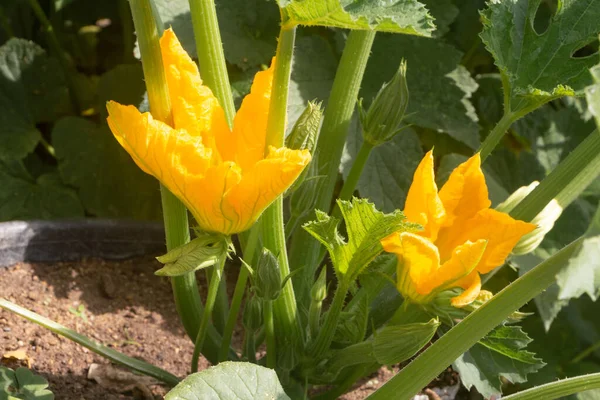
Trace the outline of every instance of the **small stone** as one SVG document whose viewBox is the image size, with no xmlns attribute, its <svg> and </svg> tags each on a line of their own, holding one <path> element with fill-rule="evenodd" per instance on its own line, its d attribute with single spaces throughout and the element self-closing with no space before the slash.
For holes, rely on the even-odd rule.
<svg viewBox="0 0 600 400">
<path fill-rule="evenodd" d="M 3 331 L 6 332 L 11 332 L 11 328 L 9 327 L 3 327 Z"/>
<path fill-rule="evenodd" d="M 34 292 L 35 291 L 31 291 L 29 292 L 28 293 L 27 298 L 33 301 L 36 301 L 38 298 L 38 293 Z"/>
<path fill-rule="evenodd" d="M 110 274 L 103 274 L 101 277 L 101 290 L 104 296 L 105 296 L 110 299 L 114 299 L 116 296 L 117 288 Z"/>
</svg>

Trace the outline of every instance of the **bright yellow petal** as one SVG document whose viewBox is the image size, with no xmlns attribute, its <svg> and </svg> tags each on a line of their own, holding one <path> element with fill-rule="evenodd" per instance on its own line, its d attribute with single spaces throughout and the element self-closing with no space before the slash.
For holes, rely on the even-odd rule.
<svg viewBox="0 0 600 400">
<path fill-rule="evenodd" d="M 447 214 L 447 218 L 444 225 L 449 226 L 460 220 L 471 218 L 481 210 L 489 208 L 491 203 L 488 197 L 488 191 L 484 176 L 481 167 L 481 160 L 478 152 L 472 157 L 460 165 L 452 172 L 449 178 L 440 191 L 439 195 Z M 458 225 L 456 229 L 461 229 Z"/>
<path fill-rule="evenodd" d="M 260 71 L 255 75 L 250 94 L 247 95 L 242 102 L 241 106 L 234 119 L 234 136 L 236 152 L 236 161 L 244 171 L 249 169 L 260 160 L 264 159 L 265 153 L 266 133 L 269 110 L 275 58 L 273 58 L 270 68 L 264 71 Z"/>
<path fill-rule="evenodd" d="M 424 227 L 424 231 L 419 232 L 420 235 L 435 241 L 440 226 L 444 220 L 445 216 L 445 210 L 438 194 L 434 173 L 434 161 L 432 151 L 430 151 L 425 156 L 417 168 L 414 174 L 412 183 L 407 196 L 404 212 L 407 218 L 411 222 L 418 223 Z"/>
<path fill-rule="evenodd" d="M 211 163 L 211 150 L 204 147 L 200 138 L 191 136 L 184 130 L 175 129 L 155 119 L 148 113 L 141 114 L 134 106 L 124 106 L 112 101 L 107 104 L 108 115 L 107 122 L 115 137 L 142 170 L 154 176 L 189 207 L 191 205 L 188 200 L 189 176 L 203 176 Z"/>
<path fill-rule="evenodd" d="M 400 240 L 400 233 L 396 232 L 381 240 L 380 242 L 384 250 L 389 253 L 402 254 L 402 244 Z"/>
<path fill-rule="evenodd" d="M 485 251 L 487 244 L 486 240 L 481 239 L 474 242 L 469 241 L 455 248 L 450 259 L 443 263 L 435 275 L 434 283 L 436 287 L 446 289 L 456 286 L 458 281 L 471 273 L 478 265 Z"/>
<path fill-rule="evenodd" d="M 249 171 L 244 171 L 241 181 L 225 195 L 224 208 L 230 216 L 232 222 L 226 233 L 237 233 L 249 229 L 264 210 L 294 182 L 311 159 L 310 152 L 306 150 L 292 150 L 285 148 L 276 149 L 270 146 L 268 156 L 254 165 Z"/>
<path fill-rule="evenodd" d="M 535 229 L 536 225 L 513 219 L 509 215 L 490 209 L 485 209 L 480 211 L 473 217 L 461 223 L 460 230 L 447 228 L 441 231 L 436 243 L 443 259 L 447 254 L 451 254 L 454 248 L 468 240 L 473 242 L 482 239 L 488 242 L 486 249 L 477 268 L 479 273 L 486 273 L 503 264 L 510 253 L 521 237 Z"/>
<path fill-rule="evenodd" d="M 406 232 L 400 233 L 400 239 L 402 246 L 402 261 L 399 265 L 399 269 L 397 279 L 398 290 L 405 296 L 414 297 L 413 292 L 419 295 L 428 295 L 435 287 L 435 282 L 433 278 L 440 265 L 440 261 L 438 251 L 435 245 L 429 240 L 418 235 Z"/>
<path fill-rule="evenodd" d="M 480 292 L 481 288 L 481 280 L 478 272 L 474 271 L 473 272 L 461 280 L 457 285 L 465 289 L 464 292 L 457 296 L 451 299 L 452 306 L 457 307 L 462 307 L 467 305 L 474 301 L 478 296 Z"/>
<path fill-rule="evenodd" d="M 160 41 L 164 67 L 166 75 L 173 114 L 173 121 L 175 129 L 186 129 L 190 135 L 202 137 L 204 146 L 217 150 L 224 160 L 232 160 L 233 152 L 231 148 L 231 134 L 225 118 L 224 112 L 216 98 L 208 87 L 202 85 L 202 81 L 196 64 L 183 49 L 175 34 L 171 29 L 166 29 Z"/>
</svg>

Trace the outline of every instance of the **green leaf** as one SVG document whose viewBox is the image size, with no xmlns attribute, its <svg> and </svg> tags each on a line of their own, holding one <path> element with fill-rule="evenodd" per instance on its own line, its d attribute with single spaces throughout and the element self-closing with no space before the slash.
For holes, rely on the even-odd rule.
<svg viewBox="0 0 600 400">
<path fill-rule="evenodd" d="M 141 219 L 158 219 L 160 215 L 160 195 L 157 181 L 139 169 L 124 149 L 119 145 L 106 125 L 97 125 L 82 118 L 74 117 L 66 117 L 56 123 L 52 132 L 52 142 L 55 148 L 61 176 L 66 183 L 77 188 L 81 200 L 87 211 L 101 217 L 117 217 Z"/>
<path fill-rule="evenodd" d="M 290 25 L 325 26 L 349 29 L 364 29 L 408 34 L 424 36 L 430 36 L 434 28 L 433 19 L 428 13 L 424 5 L 415 0 L 395 0 L 388 2 L 382 2 L 370 0 L 276 0 L 282 10 L 283 24 Z"/>
<path fill-rule="evenodd" d="M 275 371 L 258 365 L 244 362 L 223 362 L 218 365 L 188 376 L 165 396 L 165 400 L 249 400 L 260 399 L 289 400 L 277 378 Z"/>
<path fill-rule="evenodd" d="M 83 217 L 84 211 L 80 202 L 75 192 L 69 188 L 65 187 L 57 173 L 47 173 L 40 176 L 35 180 L 30 176 L 20 162 L 10 165 L 0 163 L 0 185 L 3 189 L 0 193 L 0 221 L 6 221 L 18 219 L 28 220 L 33 219 L 49 219 L 79 217 Z"/>
<path fill-rule="evenodd" d="M 126 105 L 135 105 L 136 107 L 142 102 L 146 90 L 142 68 L 142 64 L 125 64 L 119 65 L 103 74 L 98 82 L 97 103 L 97 107 L 103 119 L 107 117 L 106 103 L 110 100 Z"/>
<path fill-rule="evenodd" d="M 39 375 L 34 375 L 28 368 L 19 368 L 15 371 L 6 367 L 0 366 L 0 400 L 14 400 L 18 399 L 29 400 L 54 400 L 54 394 L 48 389 L 48 381 Z"/>
<path fill-rule="evenodd" d="M 410 128 L 406 128 L 386 144 L 373 149 L 358 181 L 357 189 L 361 196 L 370 199 L 377 207 L 385 212 L 390 212 L 396 209 L 402 209 L 415 170 L 424 155 L 417 134 Z M 341 161 L 342 174 L 346 179 L 363 141 L 362 135 L 358 128 L 350 131 Z M 356 118 L 353 123 L 356 125 Z"/>
<path fill-rule="evenodd" d="M 461 380 L 467 389 L 475 386 L 480 393 L 486 398 L 498 395 L 502 393 L 500 376 L 513 383 L 527 382 L 527 374 L 536 372 L 545 365 L 540 358 L 536 358 L 534 354 L 523 349 L 532 341 L 518 326 L 501 326 L 491 332 L 468 351 L 455 361 L 454 366 L 460 374 Z"/>
<path fill-rule="evenodd" d="M 441 37 L 448 32 L 450 24 L 455 20 L 459 13 L 458 7 L 453 4 L 452 0 L 423 0 L 422 2 L 434 18 L 436 29 L 433 33 L 434 37 Z"/>
<path fill-rule="evenodd" d="M 481 37 L 487 48 L 492 54 L 506 82 L 506 94 L 510 99 L 509 112 L 526 113 L 553 99 L 564 96 L 572 96 L 580 93 L 591 81 L 587 70 L 597 63 L 596 56 L 580 57 L 572 57 L 576 51 L 597 39 L 600 28 L 597 22 L 600 17 L 600 3 L 596 0 L 560 0 L 556 13 L 550 20 L 548 28 L 543 32 L 535 32 L 534 21 L 540 2 L 536 0 L 498 0 L 488 2 L 488 8 L 482 12 L 483 29 Z"/>
<path fill-rule="evenodd" d="M 384 81 L 391 79 L 403 57 L 407 62 L 407 81 L 410 94 L 410 98 L 405 121 L 411 124 L 439 132 L 444 132 L 473 149 L 478 148 L 480 143 L 477 116 L 470 100 L 472 93 L 477 89 L 477 85 L 465 68 L 460 65 L 462 53 L 452 46 L 441 41 L 402 35 L 380 35 L 375 40 L 363 82 L 361 95 L 366 102 L 371 102 Z"/>
<path fill-rule="evenodd" d="M 206 233 L 183 245 L 173 249 L 163 256 L 155 257 L 159 261 L 166 266 L 156 271 L 154 275 L 165 276 L 178 276 L 182 275 L 217 264 L 223 257 L 226 257 L 229 245 L 227 238 L 222 235 Z"/>
<path fill-rule="evenodd" d="M 374 334 L 373 349 L 373 354 L 379 364 L 386 365 L 393 365 L 407 360 L 413 356 L 426 345 L 428 344 L 440 325 L 439 319 L 431 319 L 429 322 L 387 326 L 383 328 Z"/>
<path fill-rule="evenodd" d="M 316 209 L 317 220 L 304 224 L 303 228 L 324 245 L 329 253 L 335 270 L 339 279 L 351 282 L 368 266 L 371 261 L 383 251 L 380 240 L 395 232 L 411 230 L 415 230 L 418 226 L 405 222 L 405 215 L 399 211 L 387 214 L 378 211 L 372 203 L 365 199 L 353 198 L 351 202 L 338 200 L 338 205 L 344 218 L 348 241 L 346 242 L 339 232 L 338 227 L 339 219 L 331 217 Z"/>
</svg>

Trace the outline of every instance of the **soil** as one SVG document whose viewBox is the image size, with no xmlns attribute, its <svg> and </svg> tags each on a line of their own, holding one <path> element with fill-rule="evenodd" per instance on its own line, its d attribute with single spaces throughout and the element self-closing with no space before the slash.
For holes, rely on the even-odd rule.
<svg viewBox="0 0 600 400">
<path fill-rule="evenodd" d="M 193 347 L 182 328 L 174 305 L 169 281 L 153 274 L 160 266 L 155 259 L 149 257 L 121 262 L 94 260 L 53 264 L 20 264 L 0 270 L 0 296 L 90 337 L 127 355 L 145 360 L 181 377 L 188 373 Z M 148 387 L 155 398 L 161 399 L 168 389 L 159 385 L 137 387 L 104 382 L 104 386 L 87 378 L 91 364 L 110 365 L 105 359 L 74 343 L 0 308 L 0 358 L 10 351 L 21 350 L 26 357 L 22 360 L 4 359 L 0 363 L 13 367 L 30 365 L 31 369 L 48 380 L 50 388 L 58 400 L 94 400 L 141 399 L 148 398 Z M 357 400 L 365 398 L 379 387 L 396 372 L 383 367 L 374 375 L 358 383 L 352 391 L 342 396 L 342 400 Z M 440 376 L 441 382 L 433 382 L 432 386 L 453 386 L 457 381 L 455 372 L 450 371 Z M 238 268 L 230 268 L 228 280 L 232 289 Z M 452 398 L 431 393 L 426 392 L 424 399 Z M 234 333 L 234 347 L 240 348 L 240 332 Z M 204 274 L 198 274 L 201 293 L 205 287 Z M 200 370 L 211 366 L 207 360 L 200 359 Z"/>
</svg>

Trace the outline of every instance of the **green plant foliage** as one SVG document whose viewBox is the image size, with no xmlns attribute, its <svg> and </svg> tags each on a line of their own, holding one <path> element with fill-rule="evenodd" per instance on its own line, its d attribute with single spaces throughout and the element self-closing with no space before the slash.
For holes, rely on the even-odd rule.
<svg viewBox="0 0 600 400">
<path fill-rule="evenodd" d="M 0 163 L 0 186 L 4 189 L 0 190 L 0 221 L 7 221 L 19 219 L 50 219 L 80 217 L 84 216 L 84 211 L 77 195 L 73 190 L 64 186 L 56 172 L 46 173 L 34 179 L 25 169 L 21 162 L 15 162 L 8 164 Z"/>
<path fill-rule="evenodd" d="M 227 238 L 221 235 L 215 234 L 201 234 L 200 236 L 185 244 L 170 251 L 164 255 L 155 258 L 165 266 L 155 272 L 156 275 L 163 276 L 180 276 L 201 269 L 218 264 L 219 260 L 227 256 L 229 245 Z"/>
<path fill-rule="evenodd" d="M 340 234 L 338 228 L 339 220 L 316 209 L 316 220 L 306 224 L 302 227 L 324 245 L 329 253 L 335 270 L 340 280 L 351 282 L 366 268 L 373 259 L 383 251 L 380 240 L 395 232 L 413 230 L 418 229 L 417 225 L 407 223 L 404 214 L 398 211 L 389 214 L 385 214 L 377 210 L 374 205 L 365 199 L 353 198 L 351 202 L 338 200 L 338 205 L 342 213 L 348 238 L 347 242 Z"/>
<path fill-rule="evenodd" d="M 122 104 L 127 104 L 138 105 L 142 103 L 144 95 L 146 91 L 142 68 L 141 64 L 121 64 L 103 74 L 100 78 L 98 83 L 97 102 L 96 106 L 100 115 L 105 119 L 108 115 L 106 108 L 106 103 L 110 100 L 116 101 Z"/>
<path fill-rule="evenodd" d="M 275 371 L 258 365 L 244 362 L 224 362 L 215 366 L 189 376 L 180 383 L 165 396 L 165 400 L 194 400 L 198 399 L 209 400 L 249 400 L 260 399 L 289 400 L 280 384 Z"/>
<path fill-rule="evenodd" d="M 402 325 L 393 325 L 387 326 L 378 331 L 374 334 L 373 347 L 373 354 L 378 363 L 385 365 L 391 365 L 405 361 L 416 354 L 420 350 L 432 339 L 440 324 L 437 319 L 433 319 L 426 323 L 418 323 Z"/>
<path fill-rule="evenodd" d="M 481 37 L 487 48 L 493 55 L 503 77 L 505 93 L 509 100 L 509 109 L 505 112 L 521 112 L 536 108 L 540 105 L 558 97 L 576 95 L 591 83 L 587 70 L 598 62 L 596 57 L 572 57 L 575 52 L 596 39 L 600 31 L 597 22 L 600 17 L 600 8 L 595 1 L 567 0 L 560 1 L 556 12 L 545 31 L 536 31 L 534 21 L 540 2 L 527 0 L 502 0 L 490 2 L 487 9 L 482 13 L 483 29 Z"/>
<path fill-rule="evenodd" d="M 535 358 L 535 354 L 523 349 L 532 341 L 520 327 L 514 326 L 501 326 L 491 332 L 468 351 L 455 361 L 454 366 L 458 371 L 463 384 L 469 389 L 473 386 L 486 398 L 502 394 L 501 377 L 513 383 L 522 383 L 527 381 L 527 375 L 536 372 L 545 365 L 540 358 Z"/>
<path fill-rule="evenodd" d="M 158 184 L 155 179 L 141 171 L 123 148 L 119 145 L 106 125 L 97 125 L 87 120 L 76 117 L 66 117 L 57 122 L 52 132 L 53 145 L 55 146 L 61 177 L 68 184 L 77 188 L 79 196 L 86 209 L 95 215 L 103 217 L 133 217 L 139 219 L 158 219 L 160 215 L 160 206 Z"/>
<path fill-rule="evenodd" d="M 26 400 L 52 400 L 55 398 L 53 393 L 48 388 L 48 384 L 47 380 L 40 376 L 35 374 L 26 368 L 19 368 L 15 371 L 6 367 L 0 366 L 0 400 L 15 400 L 19 399 Z"/>
<path fill-rule="evenodd" d="M 384 3 L 368 0 L 351 1 L 347 0 L 310 0 L 306 1 L 292 0 L 276 0 L 282 10 L 284 23 L 292 25 L 310 25 L 325 26 L 352 29 L 374 29 L 380 31 L 402 33 L 425 36 L 429 36 L 434 28 L 433 20 L 424 5 L 415 0 L 396 0 Z"/>
</svg>

